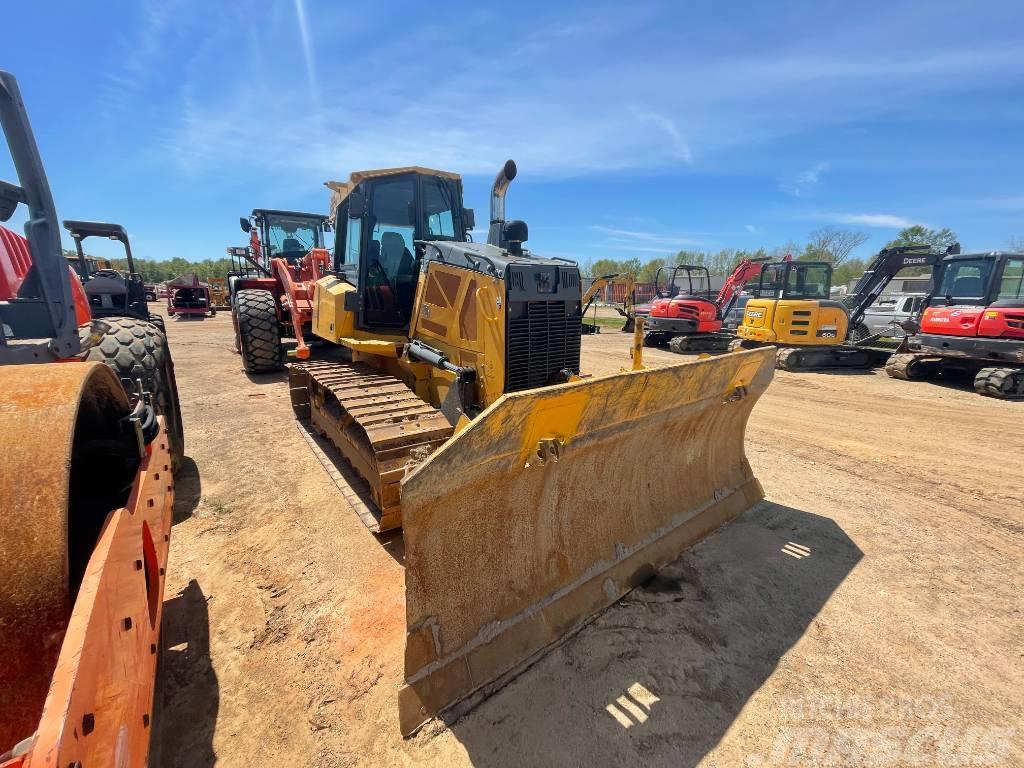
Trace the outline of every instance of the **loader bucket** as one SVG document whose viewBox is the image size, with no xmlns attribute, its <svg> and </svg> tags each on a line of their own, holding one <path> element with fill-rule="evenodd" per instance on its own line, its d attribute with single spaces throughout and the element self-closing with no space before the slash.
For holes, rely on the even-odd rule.
<svg viewBox="0 0 1024 768">
<path fill-rule="evenodd" d="M 744 455 L 744 431 L 750 412 L 774 374 L 774 349 L 760 349 L 652 369 L 640 370 L 503 396 L 405 478 L 401 488 L 405 545 L 407 632 L 404 685 L 400 693 L 400 725 L 404 735 L 474 692 L 485 695 L 530 663 L 545 647 L 567 635 L 678 556 L 681 551 L 757 503 L 764 495 Z"/>
</svg>

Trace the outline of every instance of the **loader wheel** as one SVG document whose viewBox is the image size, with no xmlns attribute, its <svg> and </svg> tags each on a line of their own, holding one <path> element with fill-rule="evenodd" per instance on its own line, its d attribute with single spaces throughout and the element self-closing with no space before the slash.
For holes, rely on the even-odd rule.
<svg viewBox="0 0 1024 768">
<path fill-rule="evenodd" d="M 266 373 L 281 370 L 284 365 L 284 352 L 281 342 L 281 336 L 276 309 L 276 302 L 272 293 L 265 290 L 242 290 L 237 293 L 237 315 L 239 344 L 245 371 L 251 373 Z"/>
<path fill-rule="evenodd" d="M 105 320 L 110 327 L 98 345 L 88 349 L 85 360 L 102 362 L 110 366 L 125 385 L 130 396 L 135 393 L 135 382 L 141 379 L 143 391 L 151 393 L 155 412 L 165 417 L 173 470 L 177 469 L 184 454 L 184 435 L 178 395 L 170 351 L 164 333 L 153 323 L 125 317 Z"/>
</svg>

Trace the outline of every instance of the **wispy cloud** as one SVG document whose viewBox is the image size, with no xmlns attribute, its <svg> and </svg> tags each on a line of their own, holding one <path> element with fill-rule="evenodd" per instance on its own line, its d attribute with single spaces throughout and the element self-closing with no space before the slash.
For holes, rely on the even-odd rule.
<svg viewBox="0 0 1024 768">
<path fill-rule="evenodd" d="M 630 244 L 634 246 L 641 244 L 663 244 L 669 246 L 700 245 L 705 244 L 705 240 L 690 233 L 685 234 L 653 232 L 621 229 L 600 225 L 592 225 L 591 229 L 606 236 L 607 242 Z"/>
<path fill-rule="evenodd" d="M 758 229 L 755 225 L 751 224 L 745 224 L 744 227 L 745 230 L 750 233 L 757 233 Z"/>
<path fill-rule="evenodd" d="M 294 0 L 297 21 L 301 38 L 303 53 L 311 99 L 315 105 L 319 106 L 320 102 L 319 90 L 317 83 L 315 64 L 315 57 L 312 40 L 308 26 L 304 0 Z"/>
<path fill-rule="evenodd" d="M 781 191 L 796 197 L 806 196 L 815 190 L 819 184 L 822 174 L 829 168 L 829 164 L 825 162 L 820 162 L 810 168 L 782 179 L 779 184 Z"/>
<path fill-rule="evenodd" d="M 674 120 L 662 114 L 641 110 L 635 110 L 636 115 L 639 120 L 648 121 L 663 130 L 669 139 L 672 153 L 676 158 L 688 164 L 692 164 L 693 158 L 689 143 L 685 139 Z"/>
<path fill-rule="evenodd" d="M 164 48 L 166 37 L 171 27 L 171 22 L 180 4 L 180 0 L 145 0 L 138 5 L 142 19 L 141 27 L 124 42 L 124 51 L 117 57 L 118 67 L 103 74 L 99 94 L 99 103 L 109 119 L 119 118 L 140 97 L 149 80 L 154 63 Z"/>
<path fill-rule="evenodd" d="M 856 225 L 860 225 L 877 228 L 902 229 L 922 222 L 898 215 L 879 213 L 838 213 L 827 216 L 837 223 Z"/>
<path fill-rule="evenodd" d="M 693 49 L 636 42 L 669 35 L 670 21 L 656 8 L 637 11 L 606 6 L 593 18 L 565 23 L 565 14 L 552 9 L 525 25 L 509 24 L 503 31 L 503 44 L 482 58 L 473 48 L 445 48 L 443 57 L 417 43 L 450 30 L 443 12 L 429 16 L 437 28 L 425 29 L 423 20 L 375 40 L 373 77 L 317 79 L 313 41 L 304 0 L 294 0 L 309 88 L 323 101 L 318 120 L 307 121 L 311 106 L 304 89 L 288 88 L 300 50 L 291 69 L 278 63 L 289 55 L 274 48 L 275 57 L 257 79 L 240 67 L 216 80 L 201 72 L 181 90 L 181 107 L 171 114 L 159 149 L 187 174 L 224 175 L 249 167 L 257 154 L 265 171 L 309 183 L 364 167 L 426 164 L 489 176 L 510 155 L 531 178 L 593 176 L 605 173 L 675 173 L 710 170 L 737 148 L 761 147 L 778 138 L 902 114 L 917 116 L 941 94 L 966 93 L 996 74 L 1005 81 L 1024 76 L 1024 48 L 1004 40 L 988 40 L 983 48 L 966 36 L 943 48 L 912 41 L 892 48 L 874 26 L 846 25 L 834 37 L 801 39 L 784 51 L 752 45 L 746 55 L 726 54 L 709 45 Z M 354 20 L 328 9 L 317 9 L 316 26 L 338 51 L 365 45 L 366 31 L 387 20 L 387 10 L 367 9 L 367 17 Z M 821 183 L 829 164 L 821 162 L 779 180 L 792 196 L 806 196 Z M 458 19 L 466 36 L 493 32 L 494 17 L 486 13 Z M 888 11 L 886 29 L 900 29 L 899 20 L 920 15 L 909 5 Z M 244 50 L 249 27 L 241 24 L 236 48 Z M 258 119 L 247 118 L 258 107 Z"/>
</svg>

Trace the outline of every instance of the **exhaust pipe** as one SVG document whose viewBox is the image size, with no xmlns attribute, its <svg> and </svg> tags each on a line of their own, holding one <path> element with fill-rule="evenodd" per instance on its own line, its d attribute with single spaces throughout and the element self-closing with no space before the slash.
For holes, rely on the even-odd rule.
<svg viewBox="0 0 1024 768">
<path fill-rule="evenodd" d="M 490 223 L 487 242 L 491 245 L 500 247 L 502 243 L 502 232 L 505 221 L 505 196 L 509 185 L 516 176 L 517 170 L 515 162 L 509 158 L 497 175 L 492 188 L 490 206 Z"/>
</svg>

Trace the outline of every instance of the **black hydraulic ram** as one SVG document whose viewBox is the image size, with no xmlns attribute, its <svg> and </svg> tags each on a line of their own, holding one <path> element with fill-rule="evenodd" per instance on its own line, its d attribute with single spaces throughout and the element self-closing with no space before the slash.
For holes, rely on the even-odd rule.
<svg viewBox="0 0 1024 768">
<path fill-rule="evenodd" d="M 430 364 L 435 367 L 455 374 L 455 383 L 440 406 L 442 412 L 454 426 L 462 414 L 472 418 L 476 403 L 476 371 L 472 368 L 458 366 L 452 363 L 443 352 L 418 340 L 413 340 L 405 347 L 409 358 Z"/>
</svg>

